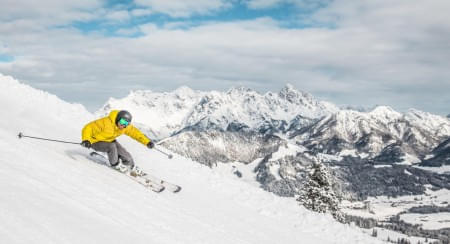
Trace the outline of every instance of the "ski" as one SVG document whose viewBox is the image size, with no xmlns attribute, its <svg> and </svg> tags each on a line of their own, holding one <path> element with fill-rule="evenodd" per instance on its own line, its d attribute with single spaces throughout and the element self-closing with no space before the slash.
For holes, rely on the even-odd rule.
<svg viewBox="0 0 450 244">
<path fill-rule="evenodd" d="M 142 177 L 165 187 L 165 189 L 166 189 L 174 193 L 180 192 L 182 190 L 181 186 L 174 184 L 158 178 L 152 175 L 144 173 L 146 174 L 143 176 Z"/>
<path fill-rule="evenodd" d="M 124 172 L 118 171 L 126 175 L 133 180 L 137 182 L 147 188 L 148 188 L 153 191 L 159 193 L 165 190 L 165 187 L 162 185 L 144 178 L 144 177 L 130 175 L 129 172 Z"/>
<path fill-rule="evenodd" d="M 156 177 L 150 175 L 144 172 L 142 175 L 133 175 L 128 171 L 123 172 L 114 168 L 110 168 L 127 176 L 134 181 L 155 192 L 159 193 L 167 189 L 175 194 L 181 190 L 181 187 L 177 185 L 164 181 Z M 101 164 L 108 165 L 108 159 L 103 155 L 94 151 L 89 154 L 89 158 Z"/>
</svg>

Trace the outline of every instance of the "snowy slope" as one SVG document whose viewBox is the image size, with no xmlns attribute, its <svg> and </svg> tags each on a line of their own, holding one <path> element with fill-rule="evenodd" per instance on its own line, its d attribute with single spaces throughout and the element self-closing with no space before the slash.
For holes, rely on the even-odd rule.
<svg viewBox="0 0 450 244">
<path fill-rule="evenodd" d="M 178 156 L 170 160 L 155 151 L 151 151 L 127 138 L 119 138 L 142 168 L 168 180 L 181 184 L 185 188 L 178 194 L 165 193 L 159 194 L 151 192 L 124 176 L 85 158 L 88 150 L 75 145 L 16 138 L 19 131 L 31 135 L 78 141 L 83 124 L 94 117 L 81 106 L 67 103 L 54 96 L 21 84 L 11 78 L 0 75 L 0 105 L 8 117 L 0 119 L 0 146 L 2 154 L 0 162 L 0 243 L 377 243 L 378 241 L 352 227 L 337 223 L 329 216 L 312 213 L 297 205 L 294 199 L 278 197 L 237 179 L 225 172 L 215 172 L 204 166 Z"/>
</svg>

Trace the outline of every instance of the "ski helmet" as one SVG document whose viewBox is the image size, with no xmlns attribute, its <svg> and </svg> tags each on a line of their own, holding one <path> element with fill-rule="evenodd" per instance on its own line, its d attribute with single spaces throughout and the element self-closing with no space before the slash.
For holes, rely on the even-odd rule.
<svg viewBox="0 0 450 244">
<path fill-rule="evenodd" d="M 125 110 L 121 110 L 117 115 L 115 122 L 116 124 L 118 123 L 120 119 L 124 119 L 125 120 L 129 123 L 130 123 L 132 119 L 132 115 L 129 112 Z"/>
</svg>

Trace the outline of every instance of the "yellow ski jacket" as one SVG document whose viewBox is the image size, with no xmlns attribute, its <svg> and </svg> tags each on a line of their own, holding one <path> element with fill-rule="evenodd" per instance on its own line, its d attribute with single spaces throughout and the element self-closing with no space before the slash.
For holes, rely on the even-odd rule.
<svg viewBox="0 0 450 244">
<path fill-rule="evenodd" d="M 82 141 L 87 140 L 93 144 L 100 141 L 111 142 L 115 140 L 119 135 L 125 134 L 129 136 L 142 144 L 147 145 L 151 140 L 144 135 L 139 129 L 130 124 L 125 129 L 120 129 L 115 123 L 117 115 L 119 112 L 119 110 L 112 110 L 108 116 L 101 118 L 91 122 L 84 126 L 82 130 Z"/>
</svg>

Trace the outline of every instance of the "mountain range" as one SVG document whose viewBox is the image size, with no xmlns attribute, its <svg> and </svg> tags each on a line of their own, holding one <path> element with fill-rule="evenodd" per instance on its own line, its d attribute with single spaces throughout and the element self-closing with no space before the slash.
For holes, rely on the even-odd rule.
<svg viewBox="0 0 450 244">
<path fill-rule="evenodd" d="M 450 122 L 448 118 L 413 109 L 401 113 L 388 106 L 378 106 L 369 111 L 365 112 L 339 107 L 331 103 L 319 100 L 310 94 L 296 89 L 289 83 L 278 92 L 269 92 L 262 94 L 244 87 L 232 88 L 226 92 L 212 91 L 195 91 L 187 87 L 182 87 L 172 92 L 132 91 L 127 97 L 120 99 L 111 98 L 96 114 L 104 115 L 111 109 L 128 109 L 134 116 L 138 126 L 168 149 L 211 167 L 220 163 L 240 162 L 245 165 L 256 164 L 253 169 L 262 188 L 283 196 L 294 196 L 300 192 L 305 168 L 313 162 L 323 162 L 333 168 L 344 198 L 364 200 L 367 196 L 417 194 L 425 192 L 425 187 L 413 188 L 409 185 L 424 185 L 430 183 L 435 187 L 450 189 L 449 184 L 444 181 L 449 177 L 415 168 L 409 172 L 417 172 L 416 178 L 403 173 L 405 168 L 421 166 L 440 166 L 449 164 L 447 146 L 450 135 Z M 355 180 L 355 174 L 367 177 L 375 175 L 381 178 L 377 184 Z M 401 179 L 402 183 L 394 185 L 392 178 Z M 275 156 L 281 150 L 289 152 L 279 156 Z M 383 166 L 389 166 L 390 170 Z"/>
</svg>

